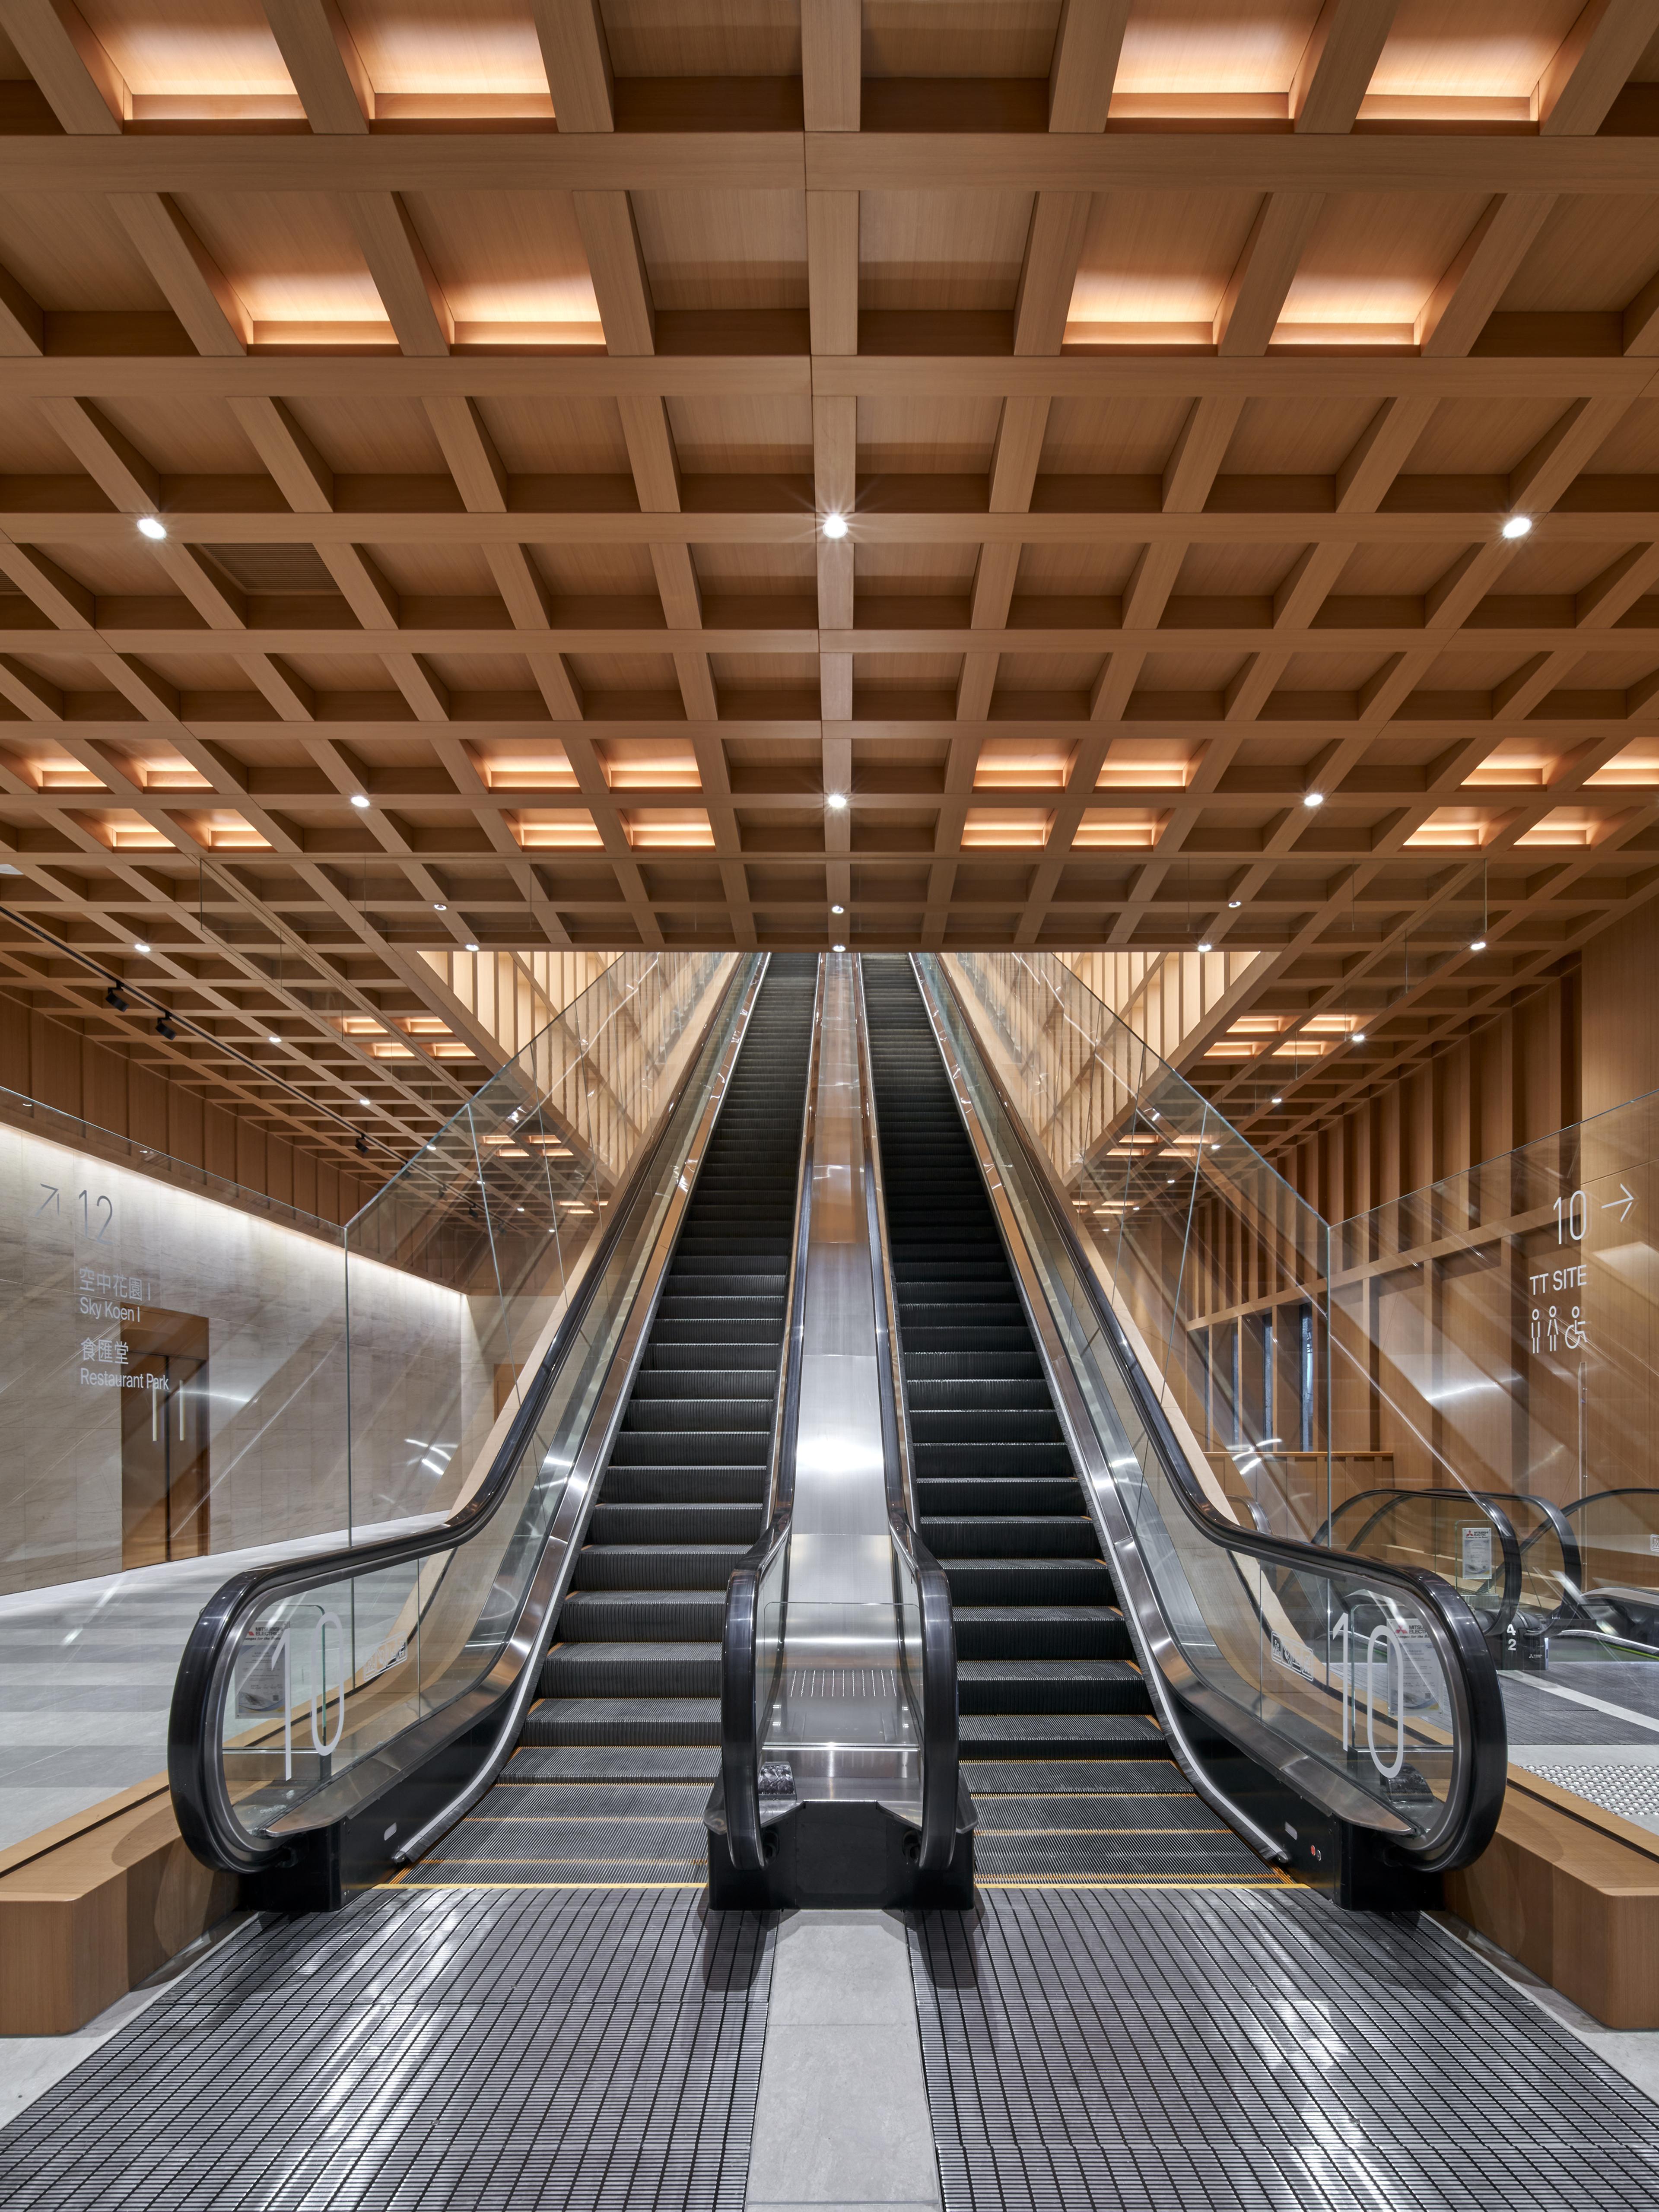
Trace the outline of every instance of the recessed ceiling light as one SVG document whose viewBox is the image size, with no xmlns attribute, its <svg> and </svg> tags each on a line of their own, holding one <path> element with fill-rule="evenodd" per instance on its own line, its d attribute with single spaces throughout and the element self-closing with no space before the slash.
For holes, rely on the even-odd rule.
<svg viewBox="0 0 1659 2212">
<path fill-rule="evenodd" d="M 1274 1107 L 1278 1107 L 1283 1104 L 1282 1096 L 1274 1096 L 1270 1100 L 1270 1104 Z"/>
<path fill-rule="evenodd" d="M 1514 515 L 1506 520 L 1502 526 L 1501 534 L 1506 540 L 1517 540 L 1529 534 L 1533 527 L 1532 518 L 1523 515 Z"/>
<path fill-rule="evenodd" d="M 355 793 L 350 796 L 349 803 L 355 807 L 361 810 L 367 809 L 370 803 L 367 796 L 361 793 Z"/>
<path fill-rule="evenodd" d="M 1213 948 L 1211 942 L 1207 940 L 1200 941 L 1196 948 L 1200 954 L 1209 953 Z"/>
<path fill-rule="evenodd" d="M 1350 1042 L 1356 1043 L 1362 1043 L 1366 1041 L 1366 1032 L 1363 1031 L 1352 1032 Z"/>
<path fill-rule="evenodd" d="M 840 915 L 845 912 L 845 907 L 838 902 L 831 905 L 830 910 L 833 915 Z"/>
<path fill-rule="evenodd" d="M 166 527 L 156 517 L 146 515 L 138 519 L 137 526 L 140 533 L 151 540 L 159 541 L 166 539 L 169 534 Z"/>
<path fill-rule="evenodd" d="M 280 1046 L 282 1040 L 278 1036 L 272 1034 L 267 1036 L 267 1043 L 272 1046 Z"/>
<path fill-rule="evenodd" d="M 844 538 L 848 532 L 848 524 L 845 516 L 838 513 L 831 513 L 824 517 L 822 526 L 823 535 L 829 539 L 838 540 Z"/>
<path fill-rule="evenodd" d="M 1242 906 L 1242 901 L 1238 899 L 1231 899 L 1228 902 L 1229 910 L 1238 910 Z"/>
<path fill-rule="evenodd" d="M 362 1097 L 359 1097 L 358 1101 L 360 1107 L 369 1108 L 371 1103 L 368 1098 Z"/>
<path fill-rule="evenodd" d="M 837 953 L 843 953 L 846 949 L 844 944 L 837 943 L 832 946 L 832 951 Z"/>
<path fill-rule="evenodd" d="M 468 941 L 465 948 L 467 952 L 477 954 L 479 951 L 479 946 L 477 942 Z"/>
<path fill-rule="evenodd" d="M 1317 791 L 1311 791 L 1304 793 L 1302 803 L 1307 808 L 1317 808 L 1324 803 L 1324 793 Z"/>
<path fill-rule="evenodd" d="M 838 811 L 846 810 L 848 803 L 847 795 L 842 792 L 830 792 L 826 796 L 826 804 L 830 810 Z"/>
<path fill-rule="evenodd" d="M 1473 952 L 1478 953 L 1486 949 L 1487 941 L 1483 936 L 1471 941 L 1469 950 Z"/>
<path fill-rule="evenodd" d="M 447 904 L 441 902 L 434 902 L 434 912 L 443 913 L 447 911 Z"/>
<path fill-rule="evenodd" d="M 150 944 L 142 940 L 135 940 L 133 944 L 133 950 L 137 952 L 142 954 L 149 954 L 151 950 Z"/>
</svg>

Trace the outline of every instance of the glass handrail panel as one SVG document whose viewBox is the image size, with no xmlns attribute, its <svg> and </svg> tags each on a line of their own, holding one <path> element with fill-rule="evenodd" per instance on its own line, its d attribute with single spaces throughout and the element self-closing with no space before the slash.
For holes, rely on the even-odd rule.
<svg viewBox="0 0 1659 2212">
<path fill-rule="evenodd" d="M 614 1231 L 586 1233 L 579 1303 L 562 1329 L 553 1306 L 525 1345 L 538 1365 L 510 1390 L 495 1418 L 501 1441 L 448 1523 L 389 1560 L 382 1546 L 285 1569 L 225 1620 L 216 1732 L 222 1748 L 223 1796 L 246 1838 L 306 1826 L 309 1803 L 413 1729 L 469 1713 L 469 1698 L 486 1711 L 504 1692 L 494 1672 L 508 1651 L 586 1440 L 614 1389 L 617 1351 L 651 1273 L 665 1257 L 665 1225 L 689 1188 L 696 1150 L 763 963 L 718 956 L 702 965 L 702 1027 L 689 1038 L 696 1055 L 675 1079 L 674 1104 L 624 1186 L 607 1185 L 620 1210 Z M 501 1192 L 501 1170 L 480 1164 L 471 1185 L 480 1219 L 467 1265 L 493 1249 L 490 1267 L 505 1284 L 534 1279 L 538 1298 L 548 1298 L 546 1265 L 531 1243 L 559 1244 L 545 1212 L 531 1217 L 530 1174 L 548 1175 L 539 1160 Z M 377 1236 L 390 1227 L 430 1255 L 442 1243 L 422 1235 L 413 1177 L 370 1226 Z M 433 1181 L 453 1200 L 459 1141 L 453 1128 L 438 1151 Z M 483 1121 L 522 1131 L 532 1118 L 504 1090 Z M 264 1719 L 252 1713 L 244 1680 L 264 1685 Z M 480 1116 L 469 1116 L 477 1159 Z"/>
<path fill-rule="evenodd" d="M 1123 1279 L 1102 1264 L 1093 1285 L 1084 1273 L 1089 1245 L 1059 1231 L 1054 1209 L 1068 1201 L 1040 1175 L 1011 1111 L 980 1055 L 976 1035 L 941 976 L 928 992 L 989 1151 L 990 1167 L 1034 1272 L 1033 1293 L 1054 1337 L 1055 1358 L 1075 1387 L 1075 1418 L 1087 1428 L 1074 1442 L 1115 1490 L 1178 1656 L 1182 1695 L 1236 1728 L 1258 1728 L 1282 1755 L 1315 1759 L 1350 1817 L 1360 1818 L 1425 1852 L 1435 1851 L 1463 1817 L 1477 1747 L 1469 1738 L 1466 1695 L 1442 1615 L 1397 1566 L 1355 1560 L 1297 1543 L 1292 1565 L 1264 1557 L 1254 1529 L 1229 1537 L 1226 1502 L 1188 1442 L 1188 1489 L 1182 1492 L 1170 1455 L 1182 1450 L 1181 1394 L 1168 1389 L 1170 1356 L 1146 1355 L 1147 1311 L 1119 1313 L 1121 1345 L 1109 1333 L 1100 1277 L 1115 1291 Z M 1226 1170 L 1237 1178 L 1249 1164 L 1239 1157 Z M 1160 1401 L 1168 1434 L 1152 1425 Z M 938 963 L 921 955 L 924 981 Z M 1208 1491 L 1202 1518 L 1192 1498 Z"/>
</svg>

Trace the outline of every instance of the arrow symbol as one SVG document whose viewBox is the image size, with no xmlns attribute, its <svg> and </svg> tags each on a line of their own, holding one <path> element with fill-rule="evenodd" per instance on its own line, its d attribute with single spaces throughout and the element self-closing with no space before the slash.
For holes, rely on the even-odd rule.
<svg viewBox="0 0 1659 2212">
<path fill-rule="evenodd" d="M 1626 1219 L 1630 1212 L 1635 1202 L 1634 1194 L 1629 1192 L 1627 1186 L 1624 1185 L 1621 1179 L 1620 1188 L 1623 1199 L 1607 1201 L 1602 1204 L 1601 1210 L 1616 1210 L 1620 1212 L 1621 1222 Z"/>
</svg>

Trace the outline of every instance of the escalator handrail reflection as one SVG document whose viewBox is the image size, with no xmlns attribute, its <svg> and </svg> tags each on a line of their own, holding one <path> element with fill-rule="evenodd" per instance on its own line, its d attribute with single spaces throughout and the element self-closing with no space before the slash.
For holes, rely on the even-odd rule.
<svg viewBox="0 0 1659 2212">
<path fill-rule="evenodd" d="M 1356 1532 L 1344 1538 L 1340 1549 L 1370 1558 L 1363 1550 L 1365 1540 L 1378 1525 L 1412 1500 L 1455 1504 L 1484 1516 L 1498 1540 L 1503 1567 L 1502 1588 L 1496 1595 L 1496 1607 L 1489 1633 L 1500 1638 L 1516 1615 L 1522 1590 L 1522 1545 L 1513 1522 L 1499 1504 L 1496 1493 L 1474 1492 L 1443 1486 L 1405 1489 L 1380 1486 L 1351 1495 L 1334 1509 L 1316 1534 L 1315 1543 L 1334 1549 L 1337 1522 L 1356 1508 L 1370 1504 L 1373 1509 Z"/>
<path fill-rule="evenodd" d="M 948 1577 L 919 1534 L 908 1395 L 905 1389 L 862 965 L 855 959 L 854 971 L 867 1234 L 871 1257 L 889 1530 L 901 1571 L 907 1567 L 916 1583 L 921 1615 L 922 1812 L 918 1865 L 926 1871 L 950 1867 L 956 1850 L 960 1758 L 958 1687 L 954 1622 Z M 898 1626 L 901 1653 L 905 1651 L 902 1609 Z"/>
<path fill-rule="evenodd" d="M 220 1717 L 227 1698 L 235 1648 L 250 1620 L 266 1607 L 291 1594 L 452 1553 L 481 1536 L 506 1500 L 566 1358 L 579 1341 L 593 1299 L 638 1202 L 651 1190 L 681 1106 L 700 1078 L 711 1090 L 703 1112 L 712 1119 L 724 1090 L 704 1068 L 705 1055 L 736 1005 L 726 1066 L 743 1036 L 769 961 L 763 953 L 741 963 L 708 1014 L 699 1048 L 659 1114 L 656 1127 L 610 1206 L 609 1218 L 480 1487 L 438 1525 L 404 1535 L 337 1547 L 269 1566 L 247 1569 L 228 1578 L 210 1597 L 191 1629 L 175 1677 L 168 1723 L 168 1781 L 181 1836 L 198 1860 L 224 1871 L 246 1875 L 274 1864 L 291 1850 L 295 1823 L 285 1822 L 283 1834 L 262 1838 L 235 1821 L 214 1774 L 222 1754 Z M 376 1783 L 364 1803 L 399 1778 L 393 1750 L 404 1738 L 420 1738 L 422 1758 L 438 1749 L 445 1737 L 429 1716 L 392 1737 L 375 1755 Z M 539 1650 L 526 1664 L 539 1667 Z"/>
<path fill-rule="evenodd" d="M 1497 1830 L 1507 1781 L 1507 1725 L 1497 1670 L 1479 1620 L 1449 1582 L 1430 1571 L 1402 1567 L 1298 1540 L 1269 1535 L 1225 1517 L 1205 1496 L 1148 1376 L 1144 1373 L 1060 1194 L 1054 1171 L 1029 1132 L 994 1066 L 975 1042 L 975 1055 L 1042 1197 L 1049 1224 L 1066 1249 L 1185 1518 L 1210 1542 L 1281 1571 L 1329 1581 L 1334 1574 L 1409 1591 L 1430 1624 L 1462 1725 L 1453 1740 L 1466 1753 L 1454 1771 L 1462 1786 L 1446 1800 L 1450 1817 L 1420 1845 L 1401 1840 L 1394 1846 L 1415 1866 L 1434 1872 L 1467 1864 L 1484 1850 Z M 911 956 L 917 975 L 936 976 L 955 1006 L 971 1039 L 975 1025 L 956 983 L 937 956 Z M 959 1110 L 970 1106 L 958 1093 Z"/>
<path fill-rule="evenodd" d="M 756 1699 L 760 1642 L 759 1595 L 766 1574 L 783 1551 L 782 1606 L 787 1603 L 787 1550 L 792 1528 L 805 1310 L 805 1290 L 812 1202 L 812 1150 L 816 1122 L 826 963 L 820 956 L 816 980 L 805 1091 L 803 1100 L 792 1244 L 787 1282 L 783 1342 L 769 1452 L 766 1525 L 756 1542 L 732 1571 L 727 1583 L 722 1624 L 720 1672 L 720 1801 L 732 1865 L 753 1872 L 765 1863 L 760 1814 L 759 1715 L 765 1710 Z"/>
</svg>

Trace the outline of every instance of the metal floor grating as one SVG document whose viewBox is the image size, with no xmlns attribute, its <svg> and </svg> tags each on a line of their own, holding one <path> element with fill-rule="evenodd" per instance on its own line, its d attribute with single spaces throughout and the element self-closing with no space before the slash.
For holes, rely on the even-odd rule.
<svg viewBox="0 0 1659 2212">
<path fill-rule="evenodd" d="M 520 2212 L 520 2208 L 591 2207 L 593 2212 L 742 2212 L 772 1965 L 773 1928 L 759 1915 L 703 1913 L 696 1899 L 659 1893 L 434 1894 L 380 1890 L 353 1899 L 342 1914 L 276 1923 L 211 1955 L 0 2133 L 0 2202 L 11 2212 L 292 2212 L 307 2206 L 341 2212 Z"/>
<path fill-rule="evenodd" d="M 1659 2197 L 1659 2111 L 1529 2003 L 1431 1928 L 1339 1912 L 1310 1892 L 1282 1889 L 1139 1897 L 1132 1893 L 986 1895 L 976 1913 L 918 1915 L 909 1934 L 924 2063 L 947 2212 L 1051 2212 L 1084 2207 L 1147 2212 L 1648 2212 Z"/>
</svg>

